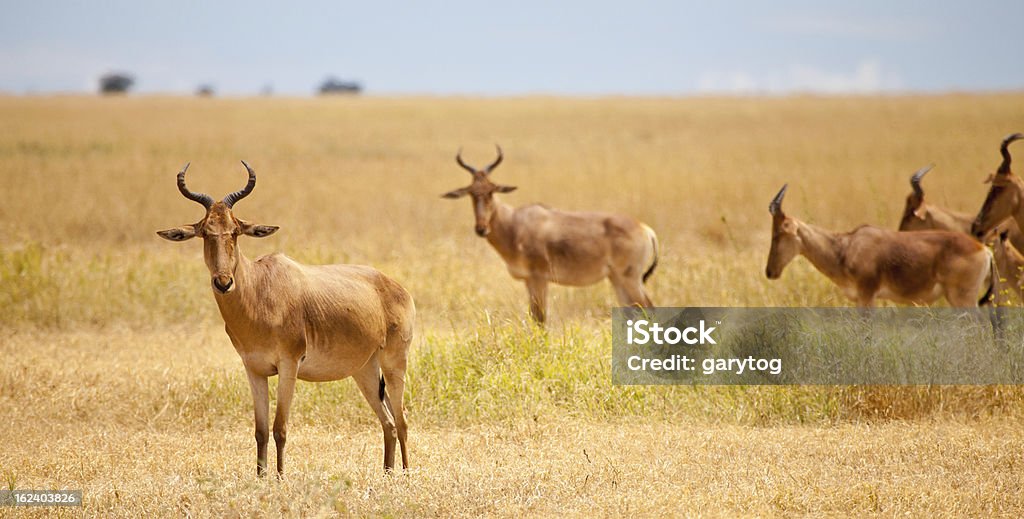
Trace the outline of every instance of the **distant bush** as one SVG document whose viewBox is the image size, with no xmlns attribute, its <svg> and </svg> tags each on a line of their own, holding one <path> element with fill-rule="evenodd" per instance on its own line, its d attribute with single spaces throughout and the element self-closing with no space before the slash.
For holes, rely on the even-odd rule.
<svg viewBox="0 0 1024 519">
<path fill-rule="evenodd" d="M 362 90 L 362 86 L 360 83 L 352 81 L 344 81 L 334 77 L 329 77 L 322 82 L 319 88 L 319 92 L 321 95 L 332 94 L 359 94 Z"/>
<path fill-rule="evenodd" d="M 99 90 L 101 94 L 110 94 L 125 93 L 129 91 L 134 84 L 135 81 L 133 76 L 123 73 L 110 73 L 101 77 L 99 81 Z"/>
</svg>

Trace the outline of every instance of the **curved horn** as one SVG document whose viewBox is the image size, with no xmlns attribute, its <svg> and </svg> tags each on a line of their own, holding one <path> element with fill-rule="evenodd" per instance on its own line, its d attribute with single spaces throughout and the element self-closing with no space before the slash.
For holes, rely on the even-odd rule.
<svg viewBox="0 0 1024 519">
<path fill-rule="evenodd" d="M 488 174 L 501 163 L 503 159 L 503 155 L 502 150 L 500 146 L 496 144 L 497 153 L 498 155 L 495 161 L 484 169 L 484 173 Z"/>
<path fill-rule="evenodd" d="M 920 197 L 924 196 L 923 190 L 920 185 L 921 180 L 934 166 L 934 164 L 931 164 L 920 169 L 913 174 L 910 179 L 910 183 L 912 187 L 915 194 Z"/>
<path fill-rule="evenodd" d="M 214 202 L 210 196 L 202 193 L 192 193 L 187 187 L 185 181 L 185 175 L 190 163 L 187 163 L 177 175 L 177 185 L 179 190 L 183 196 L 202 205 L 203 205 L 208 211 Z"/>
<path fill-rule="evenodd" d="M 465 163 L 461 157 L 462 148 L 460 147 L 457 154 L 456 159 L 457 163 L 463 168 L 470 172 L 471 174 L 475 174 L 476 172 L 475 168 Z"/>
<path fill-rule="evenodd" d="M 775 215 L 781 213 L 781 204 L 785 195 L 789 183 L 783 185 L 779 192 L 774 197 L 769 205 L 769 210 L 770 214 Z"/>
<path fill-rule="evenodd" d="M 1000 150 L 1003 160 L 997 171 L 997 174 L 1006 174 L 1010 172 L 1010 166 L 1012 159 L 1008 150 L 1008 145 L 1017 140 L 1024 138 L 1024 134 L 1020 133 L 1015 133 L 1006 137 L 1001 144 Z"/>
<path fill-rule="evenodd" d="M 228 208 L 232 208 L 235 203 L 249 195 L 254 189 L 256 182 L 256 175 L 252 168 L 243 160 L 241 161 L 247 170 L 248 174 L 248 181 L 246 186 L 241 190 L 231 193 L 224 197 L 223 202 Z"/>
</svg>

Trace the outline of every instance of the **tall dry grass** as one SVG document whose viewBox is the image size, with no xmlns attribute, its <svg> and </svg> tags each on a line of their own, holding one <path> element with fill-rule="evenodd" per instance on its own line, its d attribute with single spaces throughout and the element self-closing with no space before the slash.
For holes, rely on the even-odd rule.
<svg viewBox="0 0 1024 519">
<path fill-rule="evenodd" d="M 495 142 L 505 147 L 507 159 L 494 175 L 521 189 L 502 198 L 513 204 L 541 201 L 561 208 L 618 211 L 635 215 L 658 230 L 663 254 L 651 284 L 656 303 L 679 306 L 835 306 L 849 302 L 803 260 L 796 261 L 778 283 L 762 275 L 770 225 L 765 204 L 784 181 L 792 185 L 785 206 L 792 215 L 833 229 L 849 229 L 864 222 L 893 227 L 899 219 L 909 174 L 926 162 L 938 164 L 925 183 L 929 201 L 968 211 L 978 208 L 986 190 L 981 181 L 999 163 L 998 144 L 1004 134 L 1024 127 L 1022 96 L 1006 95 L 874 98 L 684 99 L 588 99 L 534 98 L 491 100 L 448 98 L 201 99 L 179 98 L 0 98 L 0 114 L 7 123 L 0 137 L 0 180 L 9 192 L 0 208 L 0 324 L 12 330 L 126 327 L 135 330 L 220 326 L 197 243 L 164 243 L 153 231 L 199 219 L 202 210 L 176 193 L 173 175 L 189 160 L 191 188 L 222 196 L 244 182 L 243 157 L 259 171 L 259 188 L 237 208 L 241 217 L 283 227 L 273 238 L 243 240 L 242 251 L 254 257 L 277 249 L 310 263 L 344 262 L 372 264 L 404 283 L 416 298 L 420 319 L 417 361 L 437 369 L 423 377 L 442 384 L 454 362 L 471 371 L 496 360 L 471 354 L 489 349 L 519 351 L 512 376 L 530 359 L 556 360 L 536 352 L 558 351 L 574 341 L 583 346 L 571 349 L 579 388 L 607 388 L 608 308 L 616 303 L 608 286 L 552 290 L 552 335 L 538 335 L 526 322 L 525 289 L 507 275 L 495 253 L 473 233 L 469 204 L 439 199 L 438 195 L 469 180 L 453 162 L 454 151 L 462 145 L 468 162 L 482 164 L 492 159 Z M 898 399 L 868 398 L 859 390 L 817 389 L 821 419 L 865 415 L 902 416 L 907 398 L 926 416 L 932 409 L 985 408 L 967 391 L 908 389 Z M 629 397 L 612 413 L 635 408 Z M 503 398 L 527 398 L 511 390 Z M 858 411 L 866 401 L 881 406 Z"/>
<path fill-rule="evenodd" d="M 525 289 L 509 277 L 494 251 L 473 234 L 470 204 L 443 200 L 437 196 L 470 180 L 452 159 L 460 145 L 469 163 L 486 163 L 499 142 L 507 155 L 495 178 L 520 188 L 502 199 L 514 204 L 540 201 L 560 208 L 617 211 L 637 216 L 658 231 L 663 253 L 650 287 L 657 304 L 682 306 L 831 306 L 848 304 L 825 279 L 800 259 L 775 283 L 762 275 L 769 238 L 767 203 L 783 182 L 789 182 L 788 213 L 835 230 L 867 223 L 896 227 L 911 172 L 930 161 L 938 165 L 924 182 L 930 202 L 976 211 L 986 191 L 981 181 L 997 164 L 1001 137 L 1024 128 L 1024 95 L 1009 94 L 879 98 L 677 99 L 448 98 L 202 99 L 149 97 L 93 98 L 64 97 L 0 98 L 0 350 L 8 360 L 0 371 L 0 421 L 16 429 L 0 450 L 0 471 L 18 486 L 81 485 L 95 498 L 93 512 L 125 515 L 171 502 L 172 514 L 272 513 L 267 505 L 303 515 L 341 511 L 398 514 L 553 513 L 562 501 L 574 512 L 658 511 L 667 498 L 644 501 L 645 489 L 698 470 L 683 453 L 670 453 L 668 440 L 696 450 L 700 467 L 724 463 L 740 485 L 699 470 L 704 482 L 724 493 L 723 509 L 746 513 L 929 512 L 928 491 L 964 513 L 1020 507 L 1009 496 L 992 509 L 991 493 L 957 491 L 956 484 L 997 491 L 1019 484 L 1019 427 L 1024 393 L 1014 387 L 617 387 L 610 385 L 610 307 L 616 303 L 609 286 L 551 290 L 549 331 L 538 330 L 527 321 Z M 375 479 L 379 444 L 371 415 L 351 383 L 300 384 L 293 419 L 297 425 L 296 481 L 261 491 L 239 474 L 251 461 L 248 387 L 216 312 L 198 243 L 171 244 L 153 231 L 200 219 L 202 210 L 176 193 L 173 175 L 190 160 L 189 186 L 220 197 L 244 184 L 241 158 L 260 175 L 255 193 L 237 206 L 239 217 L 283 227 L 270 238 L 243 240 L 241 248 L 250 257 L 277 250 L 309 263 L 344 262 L 372 264 L 402 282 L 416 298 L 419 320 L 408 385 L 414 455 L 424 472 L 406 482 L 382 483 Z M 836 461 L 859 455 L 880 474 L 872 484 L 847 486 L 856 470 L 832 470 L 821 487 L 806 486 L 822 469 L 814 452 L 836 442 L 872 446 L 823 456 Z M 957 484 L 935 468 L 943 459 L 928 443 L 961 450 L 948 464 L 967 475 Z M 662 435 L 682 423 L 720 433 L 733 446 L 722 452 L 692 428 Z M 651 469 L 632 445 L 652 442 L 668 461 Z M 921 480 L 887 467 L 893 457 L 919 458 Z M 745 462 L 775 466 L 789 481 L 751 476 Z M 774 465 L 771 438 L 805 451 Z M 668 484 L 709 513 L 715 501 Z M 584 480 L 567 484 L 568 466 L 591 467 Z M 478 465 L 493 462 L 511 473 L 500 477 Z M 450 471 L 472 465 L 464 479 Z"/>
<path fill-rule="evenodd" d="M 259 172 L 259 188 L 237 209 L 241 217 L 281 225 L 283 230 L 270 239 L 245 241 L 243 249 L 250 257 L 278 249 L 310 262 L 344 261 L 379 265 L 410 286 L 428 323 L 459 321 L 488 309 L 504 310 L 509 318 L 520 319 L 522 290 L 505 275 L 499 260 L 473 232 L 469 204 L 438 199 L 438 194 L 469 181 L 452 159 L 460 145 L 471 163 L 490 161 L 496 141 L 505 147 L 507 159 L 494 175 L 521 189 L 502 198 L 512 204 L 540 201 L 560 208 L 617 211 L 637 216 L 657 229 L 665 250 L 652 290 L 660 304 L 737 306 L 834 305 L 846 303 L 800 261 L 779 283 L 770 283 L 762 274 L 768 239 L 767 202 L 784 181 L 792 185 L 785 205 L 790 213 L 832 229 L 849 229 L 862 223 L 896 226 L 910 173 L 926 162 L 938 164 L 924 184 L 930 201 L 966 211 L 976 211 L 985 193 L 981 180 L 998 164 L 998 143 L 1003 135 L 1024 125 L 1020 95 L 879 98 L 683 99 L 378 99 L 0 98 L 0 176 L 6 195 L 0 207 L 0 235 L 6 284 L 4 326 L 177 323 L 181 312 L 212 318 L 198 246 L 164 244 L 152 231 L 199 219 L 202 210 L 176 193 L 173 174 L 191 160 L 190 186 L 219 196 L 240 186 L 246 177 L 238 159 L 247 159 Z M 592 291 L 557 291 L 553 314 L 563 322 L 614 301 L 603 287 Z M 63 308 L 49 303 L 62 293 Z M 143 290 L 161 294 L 146 301 Z"/>
</svg>

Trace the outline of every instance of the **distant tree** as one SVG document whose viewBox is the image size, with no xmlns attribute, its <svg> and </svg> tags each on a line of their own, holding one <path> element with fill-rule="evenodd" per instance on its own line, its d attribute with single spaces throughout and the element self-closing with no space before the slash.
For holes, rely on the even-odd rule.
<svg viewBox="0 0 1024 519">
<path fill-rule="evenodd" d="M 273 85 L 269 83 L 263 86 L 260 92 L 260 95 L 265 96 L 272 96 L 273 94 Z"/>
<path fill-rule="evenodd" d="M 215 95 L 215 90 L 213 86 L 209 84 L 202 84 L 198 86 L 196 91 L 196 95 L 200 97 L 211 97 Z"/>
<path fill-rule="evenodd" d="M 99 80 L 99 90 L 101 94 L 111 94 L 126 93 L 133 85 L 135 81 L 133 76 L 125 73 L 109 73 L 102 76 Z"/>
<path fill-rule="evenodd" d="M 321 95 L 334 94 L 359 94 L 362 90 L 362 86 L 360 83 L 353 81 L 344 81 L 332 76 L 324 80 L 319 87 L 319 92 Z"/>
</svg>

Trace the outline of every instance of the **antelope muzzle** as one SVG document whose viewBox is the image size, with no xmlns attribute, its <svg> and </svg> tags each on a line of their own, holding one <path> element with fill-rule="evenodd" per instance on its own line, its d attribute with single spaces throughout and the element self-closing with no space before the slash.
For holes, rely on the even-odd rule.
<svg viewBox="0 0 1024 519">
<path fill-rule="evenodd" d="M 216 290 L 222 294 L 226 294 L 231 291 L 234 287 L 233 277 L 225 274 L 218 274 L 212 277 L 212 284 L 215 290 Z"/>
</svg>

